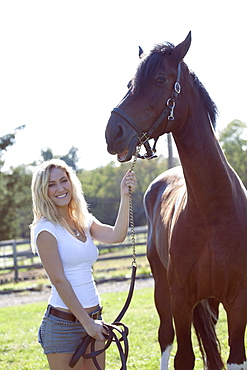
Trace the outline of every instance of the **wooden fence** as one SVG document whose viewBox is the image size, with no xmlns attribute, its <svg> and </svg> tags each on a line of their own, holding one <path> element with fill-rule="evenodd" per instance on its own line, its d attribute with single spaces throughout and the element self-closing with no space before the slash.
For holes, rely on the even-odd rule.
<svg viewBox="0 0 247 370">
<path fill-rule="evenodd" d="M 38 255 L 33 253 L 31 247 L 30 243 L 30 239 L 20 239 L 16 240 L 0 241 L 0 274 L 9 271 L 13 271 L 14 275 L 14 280 L 17 281 L 19 280 L 19 271 L 22 269 L 36 269 L 42 267 Z M 113 251 L 124 247 L 128 247 L 132 245 L 131 240 L 131 232 L 129 228 L 127 236 L 124 243 L 113 245 L 105 244 L 101 244 L 97 245 L 100 253 L 98 260 L 104 260 L 126 258 L 131 258 L 133 255 L 106 256 L 101 252 L 106 251 Z M 135 227 L 135 246 L 146 244 L 146 240 L 147 226 L 141 227 Z M 144 256 L 144 253 L 138 254 L 137 252 L 136 257 Z"/>
</svg>

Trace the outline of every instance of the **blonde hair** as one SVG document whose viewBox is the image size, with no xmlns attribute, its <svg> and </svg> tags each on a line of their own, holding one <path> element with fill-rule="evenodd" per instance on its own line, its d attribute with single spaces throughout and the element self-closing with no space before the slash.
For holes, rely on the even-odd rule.
<svg viewBox="0 0 247 370">
<path fill-rule="evenodd" d="M 77 228 L 85 232 L 87 228 L 86 220 L 87 220 L 89 214 L 87 204 L 84 197 L 81 184 L 74 170 L 63 161 L 59 159 L 52 159 L 44 162 L 37 168 L 33 175 L 31 188 L 32 192 L 32 198 L 34 219 L 30 226 L 31 232 L 31 244 L 33 249 L 35 248 L 33 231 L 34 227 L 41 219 L 45 218 L 54 224 L 59 224 L 64 227 L 71 233 L 71 230 L 64 218 L 63 218 L 58 214 L 56 206 L 48 196 L 48 188 L 50 177 L 50 173 L 53 168 L 61 168 L 67 175 L 72 187 L 72 193 L 71 200 L 69 204 L 69 214 L 75 223 Z"/>
</svg>

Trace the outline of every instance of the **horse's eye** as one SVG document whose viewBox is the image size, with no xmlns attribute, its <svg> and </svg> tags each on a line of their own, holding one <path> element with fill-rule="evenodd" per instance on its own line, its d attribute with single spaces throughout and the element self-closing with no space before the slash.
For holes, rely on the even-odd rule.
<svg viewBox="0 0 247 370">
<path fill-rule="evenodd" d="M 166 78 L 162 76 L 163 77 L 158 77 L 156 81 L 158 84 L 162 84 L 166 82 Z"/>
</svg>

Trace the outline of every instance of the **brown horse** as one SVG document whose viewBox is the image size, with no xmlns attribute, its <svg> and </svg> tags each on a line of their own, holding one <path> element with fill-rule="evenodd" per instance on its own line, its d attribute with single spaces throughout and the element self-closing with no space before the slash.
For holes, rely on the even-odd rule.
<svg viewBox="0 0 247 370">
<path fill-rule="evenodd" d="M 247 370 L 247 364 L 244 343 L 245 330 L 247 319 L 247 202 L 244 188 L 240 180 L 227 161 L 215 136 L 213 128 L 216 117 L 217 109 L 203 86 L 183 61 L 192 41 L 190 32 L 186 39 L 176 47 L 169 43 L 158 45 L 141 61 L 134 78 L 129 85 L 129 91 L 117 107 L 113 110 L 106 129 L 106 137 L 109 153 L 118 155 L 118 160 L 122 162 L 130 160 L 139 144 L 144 144 L 147 151 L 146 157 L 150 158 L 154 155 L 148 141 L 151 138 L 157 139 L 162 134 L 171 132 L 175 141 L 183 168 L 174 168 L 160 175 L 149 187 L 145 196 L 145 205 L 148 223 L 148 248 L 147 252 L 155 282 L 155 302 L 160 317 L 159 340 L 162 354 L 161 363 L 161 370 L 168 369 L 169 356 L 174 338 L 173 320 L 174 321 L 178 346 L 174 362 L 175 370 L 190 370 L 194 368 L 194 356 L 191 338 L 191 326 L 193 322 L 204 357 L 205 368 L 212 370 L 221 370 L 224 366 L 219 352 L 217 339 L 214 329 L 215 319 L 209 306 L 214 307 L 217 314 L 218 305 L 221 301 L 227 314 L 230 352 L 227 362 L 227 368 L 233 370 Z"/>
</svg>

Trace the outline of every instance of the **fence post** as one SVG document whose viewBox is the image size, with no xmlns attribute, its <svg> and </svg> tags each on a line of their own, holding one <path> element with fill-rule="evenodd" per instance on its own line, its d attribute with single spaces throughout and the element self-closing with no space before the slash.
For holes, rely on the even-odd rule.
<svg viewBox="0 0 247 370">
<path fill-rule="evenodd" d="M 14 280 L 17 281 L 18 281 L 18 268 L 17 259 L 17 255 L 16 240 L 13 240 L 12 249 L 13 247 L 13 257 L 14 273 Z"/>
</svg>

